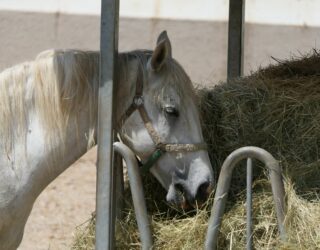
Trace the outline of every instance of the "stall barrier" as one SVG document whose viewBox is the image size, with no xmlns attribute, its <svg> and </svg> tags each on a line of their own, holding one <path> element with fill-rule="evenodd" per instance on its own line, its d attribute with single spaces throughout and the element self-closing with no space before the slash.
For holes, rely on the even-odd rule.
<svg viewBox="0 0 320 250">
<path fill-rule="evenodd" d="M 286 232 L 284 227 L 285 211 L 285 193 L 281 169 L 278 163 L 271 154 L 262 148 L 254 147 L 243 147 L 234 151 L 227 157 L 222 166 L 215 194 L 214 203 L 211 212 L 211 216 L 209 222 L 205 245 L 205 249 L 209 250 L 216 249 L 218 234 L 225 208 L 233 170 L 238 163 L 244 159 L 248 159 L 246 168 L 250 170 L 247 174 L 247 185 L 249 188 L 247 191 L 247 249 L 252 249 L 252 235 L 251 230 L 252 226 L 251 209 L 252 211 L 251 203 L 252 193 L 251 195 L 252 175 L 252 160 L 253 158 L 263 162 L 268 169 L 271 183 L 273 196 L 275 204 L 278 224 L 281 239 L 285 242 L 286 236 Z"/>
</svg>

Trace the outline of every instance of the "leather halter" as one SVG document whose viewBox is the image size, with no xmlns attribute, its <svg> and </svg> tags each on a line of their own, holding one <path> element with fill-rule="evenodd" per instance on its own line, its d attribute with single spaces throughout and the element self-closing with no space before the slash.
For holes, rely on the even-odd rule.
<svg viewBox="0 0 320 250">
<path fill-rule="evenodd" d="M 131 104 L 129 107 L 120 119 L 120 123 L 118 127 L 119 128 L 124 124 L 127 119 L 131 116 L 133 112 L 138 111 L 149 134 L 154 143 L 156 148 L 153 153 L 152 153 L 144 164 L 142 164 L 142 171 L 147 172 L 157 161 L 164 153 L 169 152 L 191 152 L 203 150 L 207 149 L 206 143 L 190 143 L 184 144 L 168 143 L 164 143 L 159 135 L 154 128 L 145 108 L 144 104 L 143 93 L 143 74 L 141 66 L 139 64 L 136 82 L 136 90 L 135 95 Z"/>
</svg>

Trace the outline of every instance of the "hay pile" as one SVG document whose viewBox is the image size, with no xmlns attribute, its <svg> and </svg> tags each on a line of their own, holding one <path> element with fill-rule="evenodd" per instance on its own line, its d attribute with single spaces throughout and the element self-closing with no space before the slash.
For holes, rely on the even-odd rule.
<svg viewBox="0 0 320 250">
<path fill-rule="evenodd" d="M 280 62 L 276 65 L 258 71 L 250 76 L 235 80 L 228 83 L 222 83 L 210 89 L 199 89 L 203 119 L 204 134 L 210 147 L 210 155 L 214 168 L 218 172 L 223 161 L 228 154 L 239 147 L 249 145 L 262 147 L 274 155 L 279 161 L 283 168 L 286 181 L 287 203 L 287 212 L 286 223 L 288 234 L 288 242 L 284 244 L 279 241 L 270 185 L 265 176 L 263 168 L 255 168 L 254 192 L 253 199 L 254 245 L 256 249 L 320 249 L 320 243 L 320 84 L 320 56 L 315 52 L 310 55 L 302 58 Z M 168 208 L 163 202 L 165 195 L 157 183 L 147 176 L 145 189 L 154 230 L 155 249 L 202 249 L 209 215 L 208 209 L 194 212 L 193 216 Z M 219 249 L 245 249 L 245 175 L 242 168 L 238 168 L 234 176 L 219 239 Z M 129 206 L 126 211 L 125 219 L 117 224 L 117 249 L 140 249 L 139 238 L 132 210 Z M 94 218 L 80 228 L 73 244 L 72 249 L 93 249 L 94 238 L 93 236 Z M 207 207 L 211 207 L 210 200 Z"/>
</svg>

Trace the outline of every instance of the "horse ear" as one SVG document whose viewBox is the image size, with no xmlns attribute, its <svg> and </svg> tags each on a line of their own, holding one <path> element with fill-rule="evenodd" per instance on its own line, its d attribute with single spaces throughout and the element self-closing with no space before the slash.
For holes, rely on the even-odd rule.
<svg viewBox="0 0 320 250">
<path fill-rule="evenodd" d="M 169 58 L 170 57 L 172 57 L 171 43 L 167 34 L 167 31 L 165 30 L 163 31 L 159 34 L 157 41 L 157 44 L 161 43 L 160 42 L 165 40 L 166 42 L 167 50 Z"/>
<path fill-rule="evenodd" d="M 166 31 L 163 31 L 159 36 L 157 40 L 157 45 L 153 52 L 151 60 L 151 65 L 152 69 L 156 71 L 160 70 L 164 63 L 167 59 L 172 57 L 171 50 L 171 44 Z"/>
</svg>

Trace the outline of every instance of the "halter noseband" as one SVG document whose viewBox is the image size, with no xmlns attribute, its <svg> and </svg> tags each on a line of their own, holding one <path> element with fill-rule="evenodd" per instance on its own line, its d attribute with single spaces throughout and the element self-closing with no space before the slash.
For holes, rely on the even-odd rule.
<svg viewBox="0 0 320 250">
<path fill-rule="evenodd" d="M 164 153 L 169 152 L 192 152 L 202 150 L 206 150 L 208 146 L 204 143 L 189 144 L 184 144 L 164 143 L 159 135 L 154 128 L 150 119 L 147 113 L 144 105 L 143 92 L 143 73 L 140 65 L 139 64 L 138 69 L 136 84 L 136 91 L 135 95 L 131 104 L 124 114 L 120 119 L 120 128 L 124 124 L 127 119 L 131 116 L 134 111 L 138 110 L 138 111 L 149 134 L 152 140 L 155 144 L 156 149 L 154 151 L 149 157 L 145 163 L 141 167 L 143 172 L 147 172 L 158 160 Z"/>
</svg>

